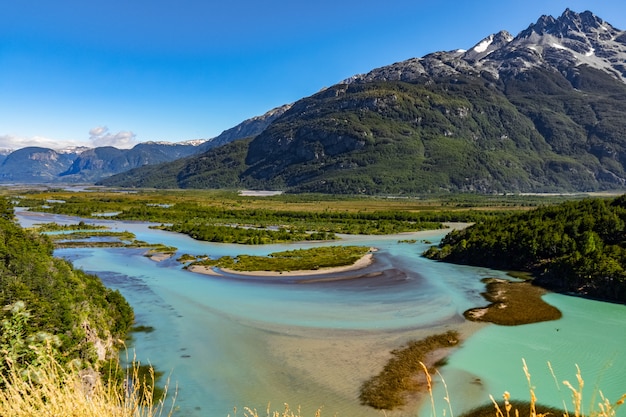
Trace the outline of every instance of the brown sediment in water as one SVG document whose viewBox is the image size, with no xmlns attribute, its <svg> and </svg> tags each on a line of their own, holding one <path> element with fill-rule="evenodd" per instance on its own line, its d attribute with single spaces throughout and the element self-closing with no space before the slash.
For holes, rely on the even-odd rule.
<svg viewBox="0 0 626 417">
<path fill-rule="evenodd" d="M 394 356 L 393 352 L 401 349 L 413 340 L 421 340 L 435 334 L 441 334 L 453 330 L 458 331 L 460 340 L 465 340 L 477 331 L 484 328 L 487 324 L 462 320 L 426 328 L 407 329 L 385 332 L 333 330 L 308 328 L 304 329 L 290 329 L 289 334 L 269 332 L 267 349 L 277 361 L 293 371 L 295 375 L 305 375 L 310 382 L 312 392 L 324 392 L 323 398 L 341 398 L 343 406 L 338 408 L 333 405 L 332 412 L 340 411 L 340 415 L 357 415 L 365 417 L 379 417 L 383 415 L 380 410 L 363 404 L 359 401 L 360 389 L 364 382 L 378 375 Z M 384 412 L 388 417 L 399 417 L 414 416 L 429 398 L 423 370 L 419 368 L 412 376 L 422 388 L 403 394 L 404 405 Z M 432 374 L 461 343 L 457 343 L 450 348 L 434 349 L 424 355 L 423 361 Z"/>
<path fill-rule="evenodd" d="M 484 280 L 487 284 L 487 292 L 482 295 L 491 303 L 485 307 L 469 309 L 463 314 L 468 320 L 488 322 L 510 326 L 535 323 L 560 319 L 563 315 L 557 308 L 545 302 L 542 298 L 548 291 L 529 282 L 513 282 L 500 279 L 491 278 Z"/>
</svg>

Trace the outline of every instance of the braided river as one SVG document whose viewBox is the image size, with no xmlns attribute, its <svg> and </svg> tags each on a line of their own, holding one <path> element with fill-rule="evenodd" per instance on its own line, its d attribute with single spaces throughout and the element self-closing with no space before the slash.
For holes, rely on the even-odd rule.
<svg viewBox="0 0 626 417">
<path fill-rule="evenodd" d="M 119 290 L 134 308 L 138 325 L 151 326 L 155 331 L 134 333 L 128 347 L 141 363 L 150 363 L 166 375 L 170 399 L 175 395 L 176 416 L 218 417 L 244 415 L 244 407 L 256 408 L 263 416 L 269 403 L 272 410 L 282 410 L 287 402 L 293 410 L 300 407 L 303 416 L 313 416 L 319 407 L 323 416 L 430 416 L 459 415 L 470 408 L 490 402 L 490 394 L 499 401 L 506 390 L 516 399 L 529 400 L 529 383 L 523 371 L 523 359 L 531 375 L 531 384 L 540 403 L 566 408 L 573 414 L 572 393 L 562 382 L 567 380 L 577 387 L 577 365 L 585 382 L 583 413 L 600 401 L 600 392 L 612 402 L 626 392 L 626 306 L 555 294 L 544 295 L 544 300 L 562 310 L 563 317 L 556 321 L 511 327 L 466 321 L 462 313 L 468 309 L 488 305 L 481 293 L 485 291 L 484 277 L 508 277 L 501 271 L 436 262 L 420 257 L 421 253 L 448 232 L 443 230 L 388 236 L 342 236 L 340 241 L 258 246 L 244 246 L 201 242 L 179 234 L 150 229 L 148 223 L 84 219 L 88 223 L 104 224 L 115 231 L 131 231 L 138 240 L 178 247 L 175 257 L 158 262 L 144 256 L 145 249 L 84 248 L 55 250 L 55 255 L 69 260 L 75 267 L 99 276 L 106 286 Z M 364 269 L 311 279 L 294 277 L 212 276 L 185 271 L 176 259 L 180 254 L 219 256 L 243 254 L 263 255 L 282 250 L 336 244 L 365 245 L 377 248 L 373 263 Z M 449 330 L 458 330 L 464 340 L 450 354 L 439 375 L 433 376 L 433 400 L 411 401 L 405 408 L 385 413 L 359 404 L 359 385 L 382 370 L 393 349 L 401 348 L 406 342 Z M 18 221 L 25 227 L 44 222 L 75 223 L 81 218 L 17 211 Z M 416 243 L 402 242 L 414 238 Z"/>
</svg>

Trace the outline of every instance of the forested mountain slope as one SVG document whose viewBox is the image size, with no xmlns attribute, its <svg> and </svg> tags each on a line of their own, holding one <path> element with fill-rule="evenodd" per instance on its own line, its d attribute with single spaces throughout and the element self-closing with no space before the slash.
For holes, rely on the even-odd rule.
<svg viewBox="0 0 626 417">
<path fill-rule="evenodd" d="M 516 37 L 504 32 L 487 37 L 469 51 L 440 52 L 390 65 L 349 79 L 295 103 L 248 144 L 230 144 L 172 165 L 164 165 L 158 170 L 140 169 L 106 180 L 102 184 L 139 187 L 159 185 L 189 188 L 247 187 L 302 192 L 390 194 L 467 191 L 489 193 L 506 192 L 588 191 L 625 188 L 626 184 L 626 121 L 621 111 L 626 105 L 626 34 L 589 12 L 578 14 L 567 9 L 557 20 L 545 15 Z"/>
</svg>

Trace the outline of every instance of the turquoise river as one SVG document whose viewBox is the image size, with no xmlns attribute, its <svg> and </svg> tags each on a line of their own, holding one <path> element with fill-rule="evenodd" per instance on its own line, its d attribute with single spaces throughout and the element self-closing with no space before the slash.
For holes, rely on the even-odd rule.
<svg viewBox="0 0 626 417">
<path fill-rule="evenodd" d="M 218 277 L 185 271 L 175 257 L 157 262 L 145 256 L 143 250 L 89 248 L 56 250 L 55 254 L 72 262 L 76 268 L 98 275 L 108 287 L 119 289 L 135 309 L 137 324 L 155 327 L 152 333 L 134 333 L 129 352 L 143 363 L 150 363 L 166 374 L 170 399 L 175 395 L 176 416 L 202 417 L 244 416 L 244 407 L 258 410 L 264 416 L 269 403 L 272 410 L 282 410 L 287 402 L 293 410 L 300 407 L 303 416 L 313 416 L 319 407 L 323 416 L 438 416 L 459 415 L 470 408 L 490 402 L 490 394 L 499 401 L 506 390 L 516 399 L 529 400 L 529 385 L 523 370 L 523 359 L 527 363 L 538 402 L 565 408 L 573 414 L 571 391 L 562 383 L 565 379 L 577 387 L 577 365 L 585 381 L 583 412 L 597 408 L 601 393 L 613 402 L 626 392 L 626 306 L 554 294 L 545 295 L 545 300 L 563 311 L 562 320 L 512 327 L 466 322 L 463 311 L 487 304 L 481 293 L 485 290 L 482 278 L 507 276 L 501 271 L 435 262 L 419 256 L 427 247 L 445 236 L 446 230 L 387 236 L 343 236 L 340 242 L 261 246 L 241 246 L 200 242 L 179 234 L 150 229 L 148 223 L 101 220 L 96 221 L 117 230 L 129 230 L 140 240 L 178 247 L 178 254 L 208 255 L 213 258 L 244 253 L 259 255 L 292 248 L 329 244 L 357 244 L 375 247 L 374 263 L 360 271 L 343 272 L 329 279 L 317 279 L 226 276 Z M 401 348 L 407 341 L 455 328 L 464 338 L 459 347 L 452 351 L 440 375 L 435 375 L 433 399 L 412 400 L 405 408 L 386 413 L 360 405 L 358 397 L 360 384 L 381 370 L 393 349 Z M 45 222 L 76 223 L 77 218 L 19 211 L 18 218 L 23 227 Z M 417 244 L 401 243 L 407 239 L 417 239 Z"/>
</svg>

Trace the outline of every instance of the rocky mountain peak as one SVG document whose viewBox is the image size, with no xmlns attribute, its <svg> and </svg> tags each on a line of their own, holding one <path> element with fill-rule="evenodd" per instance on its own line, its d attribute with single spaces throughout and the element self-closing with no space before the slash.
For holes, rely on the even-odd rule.
<svg viewBox="0 0 626 417">
<path fill-rule="evenodd" d="M 530 25 L 527 29 L 520 33 L 519 38 L 527 38 L 531 37 L 533 33 L 540 35 L 551 35 L 560 38 L 564 38 L 574 36 L 588 36 L 595 37 L 599 35 L 600 39 L 608 40 L 611 39 L 610 33 L 616 30 L 609 24 L 589 11 L 586 11 L 579 14 L 567 8 L 560 17 L 556 19 L 551 16 L 541 16 L 536 23 Z"/>
<path fill-rule="evenodd" d="M 266 125 L 262 119 L 255 119 L 223 133 L 247 136 L 248 140 L 238 141 L 169 165 L 142 168 L 102 181 L 107 185 L 123 186 L 200 188 L 211 187 L 282 189 L 293 192 L 362 193 L 391 195 L 420 192 L 506 192 L 589 191 L 626 188 L 626 122 L 622 110 L 626 102 L 626 32 L 614 28 L 589 12 L 577 13 L 568 9 L 559 17 L 543 16 L 515 37 L 504 31 L 487 36 L 468 50 L 441 51 L 395 63 L 352 77 L 300 100 Z"/>
<path fill-rule="evenodd" d="M 520 33 L 510 45 L 510 49 L 506 51 L 509 57 L 511 52 L 515 52 L 520 56 L 524 55 L 524 63 L 517 69 L 521 71 L 525 67 L 547 66 L 560 71 L 566 67 L 577 67 L 581 65 L 586 65 L 609 73 L 616 78 L 626 81 L 626 32 L 615 28 L 611 25 L 588 11 L 579 14 L 567 8 L 557 20 L 550 16 L 543 16 L 536 22 Z"/>
<path fill-rule="evenodd" d="M 424 82 L 429 79 L 441 77 L 476 76 L 483 74 L 489 74 L 496 79 L 509 75 L 514 75 L 535 68 L 561 72 L 584 65 L 601 70 L 626 83 L 626 32 L 615 28 L 589 11 L 578 13 L 567 8 L 559 18 L 544 15 L 515 37 L 505 30 L 488 36 L 466 51 L 435 52 L 420 58 L 415 58 L 376 69 L 367 74 L 358 75 L 347 79 L 344 83 L 398 80 L 410 82 Z"/>
</svg>

